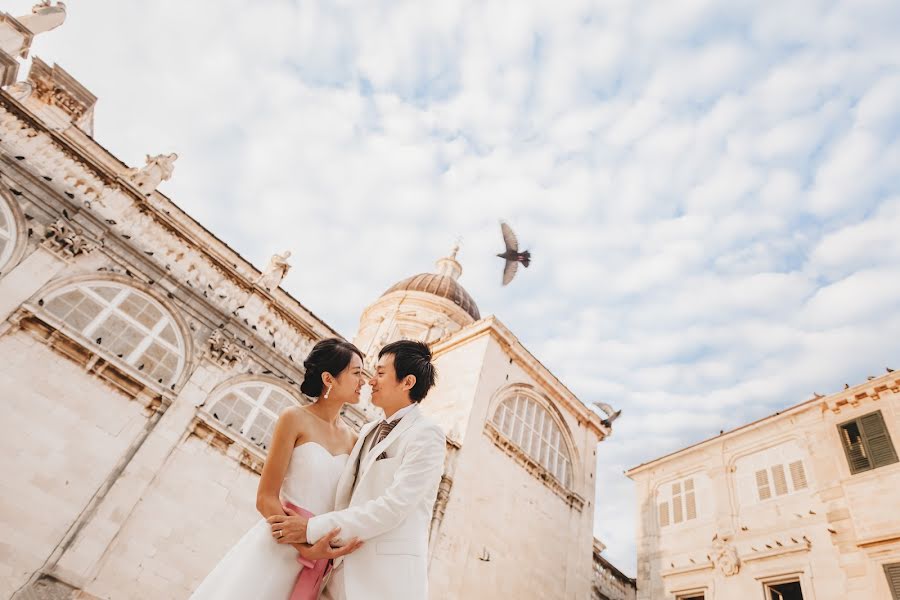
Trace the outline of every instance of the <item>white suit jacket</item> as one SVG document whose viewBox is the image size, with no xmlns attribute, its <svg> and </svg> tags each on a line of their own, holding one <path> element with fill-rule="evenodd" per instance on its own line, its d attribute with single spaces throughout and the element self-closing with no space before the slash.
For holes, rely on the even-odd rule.
<svg viewBox="0 0 900 600">
<path fill-rule="evenodd" d="M 335 511 L 310 518 L 306 535 L 312 544 L 333 528 L 340 527 L 342 539 L 357 537 L 365 541 L 362 548 L 343 558 L 344 586 L 347 600 L 424 600 L 428 597 L 427 584 L 427 556 L 429 528 L 438 488 L 444 468 L 445 437 L 441 428 L 426 418 L 417 405 L 402 418 L 387 437 L 374 447 L 361 459 L 361 450 L 368 435 L 379 423 L 370 423 L 363 427 L 337 486 Z"/>
</svg>

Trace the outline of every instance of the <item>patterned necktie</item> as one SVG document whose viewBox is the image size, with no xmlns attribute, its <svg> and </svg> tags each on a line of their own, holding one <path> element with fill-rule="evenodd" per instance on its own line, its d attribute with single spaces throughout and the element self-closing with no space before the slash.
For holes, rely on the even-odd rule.
<svg viewBox="0 0 900 600">
<path fill-rule="evenodd" d="M 373 447 L 377 445 L 387 437 L 394 428 L 402 419 L 397 419 L 389 423 L 383 420 L 379 425 L 377 429 L 373 444 Z"/>
</svg>

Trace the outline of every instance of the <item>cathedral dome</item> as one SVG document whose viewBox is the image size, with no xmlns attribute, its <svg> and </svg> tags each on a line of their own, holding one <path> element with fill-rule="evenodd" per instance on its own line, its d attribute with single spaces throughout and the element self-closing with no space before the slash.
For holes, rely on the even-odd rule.
<svg viewBox="0 0 900 600">
<path fill-rule="evenodd" d="M 464 288 L 456 281 L 461 273 L 461 267 L 456 260 L 457 247 L 450 256 L 440 259 L 437 264 L 438 268 L 436 273 L 422 273 L 403 280 L 390 287 L 381 297 L 399 291 L 412 291 L 428 293 L 449 300 L 458 306 L 475 320 L 480 320 L 480 312 L 474 300 Z"/>
</svg>

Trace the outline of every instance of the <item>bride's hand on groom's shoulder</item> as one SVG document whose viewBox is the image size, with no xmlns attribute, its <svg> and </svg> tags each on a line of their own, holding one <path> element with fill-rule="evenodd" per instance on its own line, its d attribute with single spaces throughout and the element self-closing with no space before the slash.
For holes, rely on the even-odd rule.
<svg viewBox="0 0 900 600">
<path fill-rule="evenodd" d="M 294 545 L 302 557 L 309 560 L 326 559 L 335 559 L 353 552 L 363 545 L 363 542 L 357 538 L 353 538 L 343 545 L 337 546 L 332 546 L 332 544 L 337 542 L 341 530 L 337 528 L 331 531 L 313 545 L 299 544 Z"/>
</svg>

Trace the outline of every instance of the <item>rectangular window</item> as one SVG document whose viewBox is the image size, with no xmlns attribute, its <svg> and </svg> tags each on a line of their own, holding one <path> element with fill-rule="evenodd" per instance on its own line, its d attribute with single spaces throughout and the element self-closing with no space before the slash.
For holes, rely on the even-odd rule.
<svg viewBox="0 0 900 600">
<path fill-rule="evenodd" d="M 676 600 L 705 600 L 705 594 L 701 592 L 700 594 L 695 593 L 691 593 L 688 595 L 678 595 Z"/>
<path fill-rule="evenodd" d="M 898 462 L 898 458 L 882 416 L 881 411 L 876 411 L 839 425 L 838 428 L 851 473 L 855 474 Z"/>
<path fill-rule="evenodd" d="M 679 523 L 698 518 L 695 485 L 692 477 L 660 488 L 660 498 L 666 498 L 658 504 L 658 519 L 660 527 Z M 670 492 L 671 496 L 666 496 L 666 492 Z"/>
<path fill-rule="evenodd" d="M 767 600 L 803 600 L 802 588 L 799 580 L 795 580 L 789 581 L 785 581 L 778 583 L 770 583 L 765 586 Z"/>
<path fill-rule="evenodd" d="M 887 578 L 889 591 L 891 591 L 893 600 L 900 600 L 900 563 L 895 563 L 891 564 L 885 564 L 884 567 L 885 574 Z"/>
</svg>

